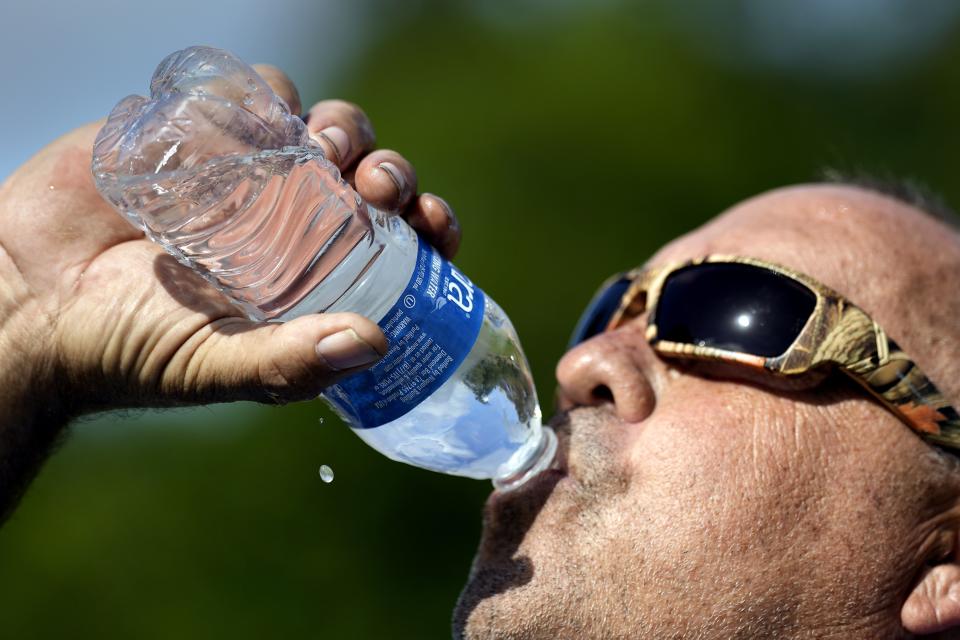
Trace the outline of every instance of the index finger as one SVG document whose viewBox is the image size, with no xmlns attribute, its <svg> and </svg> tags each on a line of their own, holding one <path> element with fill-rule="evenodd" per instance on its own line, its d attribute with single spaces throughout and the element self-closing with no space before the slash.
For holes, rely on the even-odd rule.
<svg viewBox="0 0 960 640">
<path fill-rule="evenodd" d="M 302 107 L 298 91 L 292 80 L 281 70 L 273 65 L 265 64 L 254 64 L 253 68 L 267 83 L 276 94 L 286 102 L 292 114 L 299 115 Z"/>
<path fill-rule="evenodd" d="M 348 170 L 360 157 L 374 148 L 375 138 L 373 127 L 369 119 L 359 106 L 342 100 L 324 100 L 311 107 L 307 119 L 308 130 L 313 138 L 320 144 L 329 159 L 335 163 L 342 171 Z"/>
</svg>

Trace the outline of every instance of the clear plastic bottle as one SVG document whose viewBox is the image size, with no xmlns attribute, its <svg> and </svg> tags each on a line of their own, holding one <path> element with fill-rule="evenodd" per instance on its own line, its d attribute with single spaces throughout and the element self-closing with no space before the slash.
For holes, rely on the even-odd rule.
<svg viewBox="0 0 960 640">
<path fill-rule="evenodd" d="M 498 305 L 423 241 L 402 220 L 368 207 L 310 139 L 302 121 L 293 115 L 254 70 L 226 51 L 194 46 L 167 56 L 153 75 L 150 99 L 132 95 L 117 104 L 95 142 L 93 172 L 99 190 L 123 215 L 181 262 L 204 276 L 250 316 L 260 320 L 287 320 L 307 313 L 353 311 L 377 321 L 388 337 L 391 351 L 373 367 L 326 389 L 323 396 L 365 442 L 390 458 L 439 472 L 492 480 L 501 490 L 516 487 L 551 464 L 556 448 L 556 435 L 541 423 L 541 415 L 529 368 L 512 325 Z"/>
</svg>

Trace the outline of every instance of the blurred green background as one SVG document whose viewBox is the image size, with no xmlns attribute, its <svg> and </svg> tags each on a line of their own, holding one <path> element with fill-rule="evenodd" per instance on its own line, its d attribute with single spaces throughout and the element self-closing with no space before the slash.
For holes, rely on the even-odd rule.
<svg viewBox="0 0 960 640">
<path fill-rule="evenodd" d="M 376 126 L 381 145 L 401 150 L 418 168 L 422 189 L 440 193 L 454 205 L 466 234 L 457 263 L 510 313 L 530 357 L 546 414 L 553 400 L 553 369 L 580 310 L 603 277 L 644 261 L 656 248 L 743 198 L 780 185 L 816 179 L 823 165 L 918 179 L 959 203 L 957 143 L 960 139 L 960 43 L 956 4 L 860 1 L 687 3 L 553 2 L 372 3 L 371 34 L 359 54 L 321 87 L 309 77 L 298 78 L 305 103 L 334 95 L 362 104 Z M 315 402 L 273 409 L 250 404 L 99 417 L 75 425 L 0 534 L 2 636 L 12 638 L 443 638 L 477 540 L 487 483 L 446 477 L 389 462 L 365 446 L 322 406 Z M 327 486 L 316 473 L 322 462 L 333 467 L 337 478 Z"/>
</svg>

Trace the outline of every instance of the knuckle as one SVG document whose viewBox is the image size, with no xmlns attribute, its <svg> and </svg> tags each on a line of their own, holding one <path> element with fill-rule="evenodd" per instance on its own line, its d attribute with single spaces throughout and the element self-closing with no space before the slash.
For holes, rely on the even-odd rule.
<svg viewBox="0 0 960 640">
<path fill-rule="evenodd" d="M 275 353 L 286 353 L 291 354 L 286 358 L 263 357 L 258 363 L 258 381 L 260 387 L 271 403 L 282 404 L 314 397 L 321 387 L 326 372 L 320 370 L 320 364 L 308 358 L 293 344 L 283 340 L 277 350 L 270 350 Z"/>
<path fill-rule="evenodd" d="M 375 143 L 375 134 L 371 123 L 366 114 L 357 104 L 339 99 L 329 99 L 316 103 L 310 110 L 310 120 L 309 127 L 313 130 L 318 130 L 331 126 L 339 126 L 348 132 L 358 147 L 363 148 L 370 148 Z"/>
<path fill-rule="evenodd" d="M 300 399 L 298 391 L 302 377 L 298 376 L 296 372 L 278 362 L 268 358 L 261 361 L 258 367 L 258 386 L 263 395 L 270 404 L 281 405 Z"/>
<path fill-rule="evenodd" d="M 359 122 L 362 120 L 367 120 L 367 117 L 363 110 L 355 103 L 338 99 L 333 101 L 331 106 L 343 119 L 353 122 Z"/>
<path fill-rule="evenodd" d="M 338 99 L 328 99 L 317 103 L 310 109 L 313 114 L 310 118 L 319 117 L 326 122 L 347 124 L 356 122 L 361 118 L 365 119 L 365 115 L 358 105 L 353 103 Z"/>
<path fill-rule="evenodd" d="M 257 380 L 259 385 L 265 390 L 277 390 L 285 388 L 289 384 L 289 380 L 280 367 L 277 362 L 269 358 L 265 358 L 258 361 L 257 374 Z"/>
</svg>

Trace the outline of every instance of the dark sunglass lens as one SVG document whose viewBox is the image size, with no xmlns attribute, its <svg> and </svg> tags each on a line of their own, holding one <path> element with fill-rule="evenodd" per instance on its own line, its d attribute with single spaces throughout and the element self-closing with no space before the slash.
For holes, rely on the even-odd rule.
<svg viewBox="0 0 960 640">
<path fill-rule="evenodd" d="M 681 269 L 670 275 L 665 282 L 656 309 L 657 338 L 667 341 L 705 346 L 773 358 L 783 354 L 799 334 L 815 308 L 816 296 L 808 288 L 792 279 L 761 267 L 736 263 L 706 263 Z"/>
<path fill-rule="evenodd" d="M 570 348 L 604 331 L 610 319 L 619 307 L 622 298 L 632 282 L 626 278 L 620 278 L 600 291 L 593 299 L 581 316 L 571 337 L 568 346 Z"/>
</svg>

